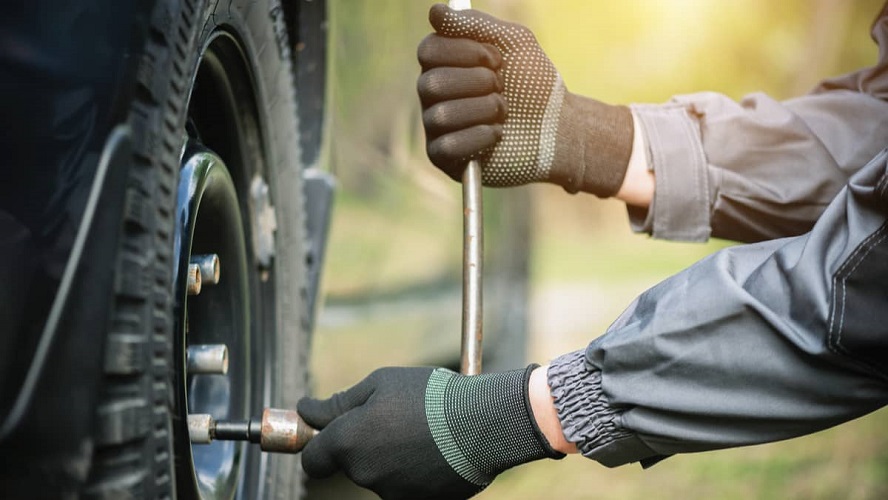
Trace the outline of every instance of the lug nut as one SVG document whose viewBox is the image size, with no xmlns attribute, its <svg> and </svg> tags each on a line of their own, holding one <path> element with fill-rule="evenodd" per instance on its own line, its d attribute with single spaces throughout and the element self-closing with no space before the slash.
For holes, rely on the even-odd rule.
<svg viewBox="0 0 888 500">
<path fill-rule="evenodd" d="M 187 295 L 198 295 L 201 290 L 201 274 L 199 266 L 196 264 L 190 264 L 188 268 L 187 275 Z"/>
<path fill-rule="evenodd" d="M 223 375 L 227 374 L 229 362 L 227 345 L 221 344 L 202 344 L 200 345 L 192 345 L 187 348 L 187 370 L 189 374 L 218 374 Z"/>
<path fill-rule="evenodd" d="M 217 254 L 203 254 L 201 255 L 192 255 L 190 261 L 191 265 L 197 265 L 200 271 L 202 284 L 205 285 L 213 285 L 218 284 L 220 276 L 220 261 Z"/>
<path fill-rule="evenodd" d="M 189 414 L 187 419 L 190 441 L 196 444 L 210 444 L 213 439 L 213 432 L 214 422 L 212 418 L 209 414 Z"/>
</svg>

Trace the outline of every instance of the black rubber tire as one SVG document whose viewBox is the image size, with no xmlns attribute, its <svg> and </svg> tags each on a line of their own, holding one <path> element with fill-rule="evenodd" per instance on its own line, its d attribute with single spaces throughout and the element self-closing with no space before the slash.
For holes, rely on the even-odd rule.
<svg viewBox="0 0 888 500">
<path fill-rule="evenodd" d="M 174 439 L 188 439 L 173 432 L 176 416 L 174 407 L 173 324 L 173 244 L 175 196 L 189 99 L 202 49 L 211 33 L 222 25 L 240 39 L 253 76 L 264 142 L 265 170 L 278 223 L 273 266 L 276 310 L 275 350 L 281 358 L 272 360 L 271 403 L 289 409 L 306 391 L 308 356 L 308 312 L 305 305 L 305 239 L 302 179 L 291 50 L 282 11 L 277 0 L 218 2 L 198 0 L 158 0 L 151 16 L 147 44 L 138 69 L 136 90 L 128 114 L 133 136 L 134 159 L 126 194 L 125 225 L 116 263 L 116 282 L 111 325 L 107 337 L 103 378 L 96 421 L 94 455 L 84 496 L 110 498 L 176 498 Z M 299 498 L 302 494 L 302 470 L 297 456 L 270 456 L 263 488 L 266 498 Z"/>
</svg>

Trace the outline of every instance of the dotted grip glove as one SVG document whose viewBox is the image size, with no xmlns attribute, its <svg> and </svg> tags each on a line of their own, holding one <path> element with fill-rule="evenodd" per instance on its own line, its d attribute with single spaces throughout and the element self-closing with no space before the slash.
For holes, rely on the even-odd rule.
<svg viewBox="0 0 888 500">
<path fill-rule="evenodd" d="M 559 74 L 530 31 L 522 25 L 509 23 L 475 10 L 454 11 L 441 3 L 431 7 L 429 19 L 436 32 L 426 37 L 418 47 L 418 58 L 423 70 L 417 85 L 422 106 L 428 156 L 433 163 L 455 180 L 459 180 L 466 163 L 472 158 L 481 161 L 483 185 L 495 187 L 515 186 L 536 182 L 550 182 L 560 185 L 570 192 L 585 191 L 604 198 L 616 194 L 625 176 L 633 140 L 632 113 L 624 106 L 612 106 L 568 92 Z"/>
<path fill-rule="evenodd" d="M 467 498 L 482 490 L 501 472 L 516 465 L 547 457 L 559 458 L 564 456 L 553 450 L 537 427 L 528 401 L 528 381 L 535 364 L 527 369 L 468 377 L 443 369 L 421 368 L 386 368 L 378 370 L 353 387 L 326 400 L 303 398 L 298 404 L 298 411 L 307 423 L 322 431 L 302 450 L 302 466 L 310 477 L 323 478 L 341 470 L 358 485 L 371 489 L 383 498 L 430 499 Z"/>
</svg>

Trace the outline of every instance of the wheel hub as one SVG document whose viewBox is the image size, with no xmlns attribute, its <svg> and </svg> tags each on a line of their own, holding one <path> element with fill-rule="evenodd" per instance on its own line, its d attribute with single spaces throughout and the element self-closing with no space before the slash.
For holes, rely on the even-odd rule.
<svg viewBox="0 0 888 500">
<path fill-rule="evenodd" d="M 177 321 L 175 334 L 176 404 L 180 418 L 176 423 L 178 436 L 187 435 L 187 413 L 209 414 L 216 419 L 250 418 L 250 297 L 248 285 L 248 255 L 236 190 L 224 162 L 215 154 L 194 141 L 189 141 L 184 150 L 177 199 L 175 246 L 175 309 Z M 230 497 L 234 495 L 244 463 L 245 447 L 242 443 L 222 442 L 192 447 L 187 439 L 176 439 L 181 474 L 191 470 L 200 497 Z"/>
</svg>

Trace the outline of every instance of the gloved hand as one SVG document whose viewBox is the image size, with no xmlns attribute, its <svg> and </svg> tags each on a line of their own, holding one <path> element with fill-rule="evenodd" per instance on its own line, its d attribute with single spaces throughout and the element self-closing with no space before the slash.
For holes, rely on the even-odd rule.
<svg viewBox="0 0 888 500">
<path fill-rule="evenodd" d="M 306 423 L 322 431 L 302 450 L 302 466 L 310 477 L 323 478 L 341 470 L 357 484 L 372 490 L 384 498 L 424 499 L 429 498 L 467 498 L 482 490 L 501 472 L 516 465 L 546 457 L 559 458 L 564 455 L 554 451 L 536 426 L 528 397 L 528 381 L 535 364 L 526 369 L 468 377 L 443 369 L 421 368 L 386 368 L 378 370 L 353 387 L 326 400 L 303 398 L 296 407 Z"/>
<path fill-rule="evenodd" d="M 603 197 L 616 195 L 624 178 L 632 148 L 633 126 L 631 112 L 624 106 L 612 106 L 568 92 L 556 69 L 527 28 L 518 24 L 508 23 L 476 10 L 455 11 L 441 3 L 431 7 L 430 21 L 436 32 L 426 37 L 418 46 L 418 58 L 423 70 L 417 85 L 423 111 L 423 122 L 427 138 L 427 153 L 433 163 L 455 180 L 459 180 L 468 159 L 478 159 L 481 164 L 483 185 L 501 187 L 538 182 L 551 182 L 562 186 L 569 192 L 585 191 Z"/>
</svg>

